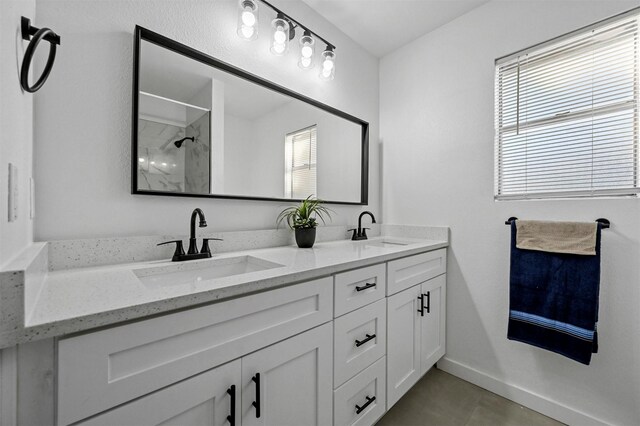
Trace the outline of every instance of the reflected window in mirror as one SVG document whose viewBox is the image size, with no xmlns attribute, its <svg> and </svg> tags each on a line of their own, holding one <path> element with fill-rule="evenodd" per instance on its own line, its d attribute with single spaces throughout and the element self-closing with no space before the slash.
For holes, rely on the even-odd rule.
<svg viewBox="0 0 640 426">
<path fill-rule="evenodd" d="M 285 140 L 285 198 L 304 199 L 312 195 L 317 195 L 317 124 L 309 127 L 287 134 Z"/>
</svg>

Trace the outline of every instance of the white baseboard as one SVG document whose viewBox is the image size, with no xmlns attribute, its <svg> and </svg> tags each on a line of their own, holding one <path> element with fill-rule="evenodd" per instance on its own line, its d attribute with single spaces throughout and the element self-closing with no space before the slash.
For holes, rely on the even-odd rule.
<svg viewBox="0 0 640 426">
<path fill-rule="evenodd" d="M 547 398 L 543 396 L 517 386 L 502 381 L 485 373 L 443 356 L 437 363 L 437 367 L 446 372 L 494 393 L 564 423 L 569 425 L 592 426 L 597 426 L 608 425 L 611 424 L 573 408 Z"/>
</svg>

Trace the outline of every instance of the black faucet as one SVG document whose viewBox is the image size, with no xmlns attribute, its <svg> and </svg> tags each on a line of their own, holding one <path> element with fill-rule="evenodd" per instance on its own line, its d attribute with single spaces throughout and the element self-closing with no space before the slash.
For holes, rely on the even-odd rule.
<svg viewBox="0 0 640 426">
<path fill-rule="evenodd" d="M 198 251 L 196 240 L 196 218 L 199 217 L 199 227 L 206 227 L 207 225 L 204 214 L 200 208 L 196 208 L 192 213 L 190 223 L 190 235 L 188 252 L 184 254 L 183 244 L 182 240 L 177 240 L 169 241 L 158 244 L 159 245 L 163 245 L 172 243 L 176 243 L 176 249 L 172 258 L 172 261 L 183 261 L 207 258 L 212 257 L 208 242 L 211 240 L 223 241 L 221 239 L 215 238 L 204 238 L 203 241 L 202 248 Z"/>
<path fill-rule="evenodd" d="M 368 215 L 372 218 L 372 223 L 376 223 L 376 220 L 373 214 L 369 211 L 364 211 L 359 215 L 358 220 L 358 229 L 351 229 L 348 231 L 353 231 L 352 240 L 364 240 L 368 239 L 366 234 L 366 230 L 371 228 L 362 228 L 361 222 L 364 215 Z"/>
</svg>

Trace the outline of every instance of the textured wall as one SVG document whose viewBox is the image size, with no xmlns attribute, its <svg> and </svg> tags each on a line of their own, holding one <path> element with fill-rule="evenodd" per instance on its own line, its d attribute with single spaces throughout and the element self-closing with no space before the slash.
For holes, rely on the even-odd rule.
<svg viewBox="0 0 640 426">
<path fill-rule="evenodd" d="M 22 91 L 19 82 L 19 72 L 27 42 L 20 37 L 20 17 L 25 16 L 35 20 L 35 0 L 1 0 L 0 5 L 0 85 L 0 268 L 32 242 L 33 227 L 29 211 L 29 180 L 32 171 L 33 121 L 33 95 Z M 19 183 L 18 192 L 18 220 L 8 223 L 8 166 L 9 162 L 17 166 Z"/>
<path fill-rule="evenodd" d="M 550 414 L 570 415 L 561 406 L 569 407 L 576 416 L 563 418 L 574 424 L 585 424 L 578 411 L 614 424 L 640 424 L 640 265 L 640 199 L 620 199 L 493 202 L 494 128 L 494 59 L 565 33 L 636 6 L 639 2 L 591 1 L 492 1 L 381 59 L 381 142 L 383 146 L 383 200 L 385 221 L 389 223 L 447 225 L 451 226 L 451 245 L 448 267 L 447 358 L 458 370 L 503 390 L 510 396 L 524 395 Z M 503 222 L 510 216 L 533 219 L 590 221 L 600 217 L 608 217 L 614 226 L 604 232 L 599 326 L 600 353 L 594 355 L 591 366 L 585 366 L 555 354 L 506 339 L 508 307 L 509 230 Z"/>
<path fill-rule="evenodd" d="M 268 21 L 273 17 L 264 8 L 261 18 L 261 37 L 251 44 L 239 39 L 235 33 L 237 20 L 237 1 L 160 1 L 38 0 L 38 17 L 60 33 L 65 40 L 49 83 L 35 101 L 35 171 L 38 211 L 35 224 L 36 240 L 187 232 L 190 211 L 197 206 L 205 210 L 211 230 L 272 228 L 283 203 L 138 196 L 130 195 L 131 96 L 133 29 L 137 23 L 279 84 L 371 122 L 370 210 L 379 211 L 378 183 L 378 61 L 300 1 L 278 1 L 278 5 L 337 46 L 336 80 L 323 83 L 317 76 L 317 70 L 305 73 L 297 67 L 294 49 L 286 57 L 276 57 L 268 52 Z M 361 207 L 337 206 L 334 224 L 353 223 Z"/>
</svg>

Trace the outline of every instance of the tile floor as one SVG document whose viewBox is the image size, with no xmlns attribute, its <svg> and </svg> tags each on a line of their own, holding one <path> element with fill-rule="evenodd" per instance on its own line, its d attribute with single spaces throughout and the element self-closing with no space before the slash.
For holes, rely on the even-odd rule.
<svg viewBox="0 0 640 426">
<path fill-rule="evenodd" d="M 562 424 L 552 419 L 449 374 L 433 367 L 377 424 L 377 426 L 399 426 L 404 425 L 445 426 L 449 425 L 478 426 L 549 426 Z"/>
</svg>

